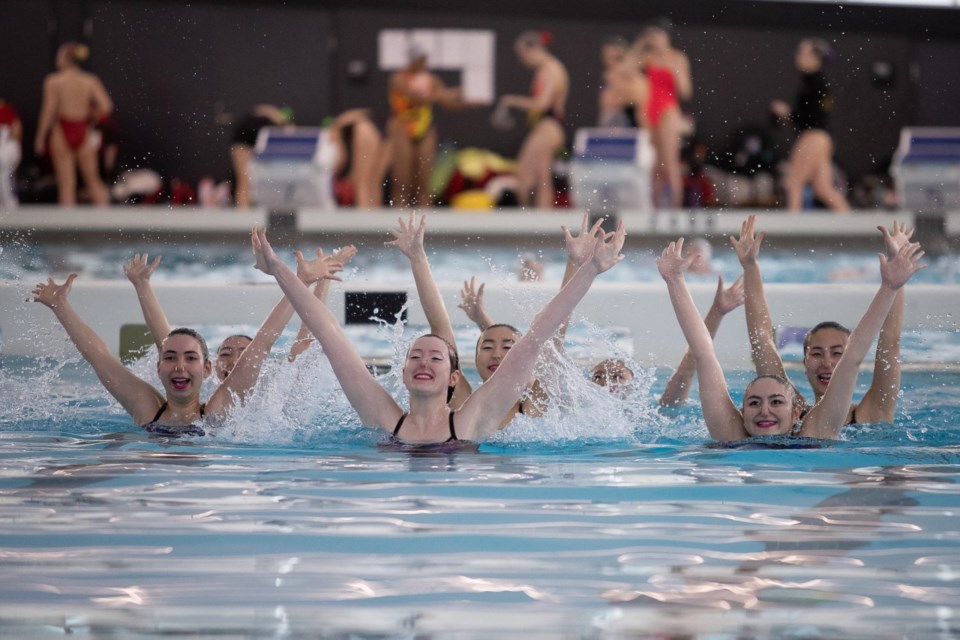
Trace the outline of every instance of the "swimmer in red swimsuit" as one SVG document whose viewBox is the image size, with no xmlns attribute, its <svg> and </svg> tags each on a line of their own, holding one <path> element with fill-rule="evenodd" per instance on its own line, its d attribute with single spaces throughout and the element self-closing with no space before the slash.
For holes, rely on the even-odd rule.
<svg viewBox="0 0 960 640">
<path fill-rule="evenodd" d="M 689 100 L 692 95 L 692 85 L 689 62 L 685 54 L 672 47 L 668 24 L 661 22 L 645 28 L 635 43 L 637 54 L 649 82 L 649 95 L 646 111 L 646 117 L 657 158 L 657 168 L 654 178 L 654 201 L 656 205 L 679 208 L 683 201 L 683 180 L 681 170 L 681 138 L 685 129 L 689 128 L 680 111 L 678 100 Z M 664 198 L 664 192 L 669 187 L 669 198 Z"/>
<path fill-rule="evenodd" d="M 80 43 L 65 43 L 58 51 L 56 62 L 58 70 L 48 75 L 44 82 L 42 107 L 35 142 L 35 150 L 38 155 L 46 155 L 48 145 L 57 180 L 59 203 L 64 206 L 74 206 L 77 200 L 76 172 L 78 168 L 89 191 L 90 200 L 97 206 L 106 206 L 109 201 L 109 193 L 99 174 L 97 151 L 88 141 L 89 124 L 110 113 L 113 107 L 112 102 L 98 77 L 81 69 L 79 65 L 89 57 L 89 49 Z"/>
<path fill-rule="evenodd" d="M 529 206 L 531 202 L 531 192 L 535 192 L 533 203 L 537 208 L 553 208 L 555 199 L 552 169 L 553 158 L 565 143 L 565 132 L 563 126 L 566 102 L 569 90 L 569 77 L 565 66 L 547 50 L 546 46 L 550 40 L 549 34 L 534 32 L 524 32 L 515 41 L 515 52 L 523 65 L 536 71 L 530 96 L 505 95 L 500 98 L 498 107 L 512 107 L 527 111 L 531 130 L 524 141 L 517 158 L 518 195 L 521 206 Z"/>
</svg>

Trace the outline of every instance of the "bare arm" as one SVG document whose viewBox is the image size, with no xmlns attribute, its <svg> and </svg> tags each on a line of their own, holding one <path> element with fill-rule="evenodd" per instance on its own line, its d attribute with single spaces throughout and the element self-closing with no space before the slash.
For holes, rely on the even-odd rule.
<svg viewBox="0 0 960 640">
<path fill-rule="evenodd" d="M 666 284 L 679 323 L 696 363 L 701 404 L 706 425 L 712 438 L 723 441 L 737 440 L 747 437 L 742 416 L 730 397 L 722 369 L 715 353 L 711 335 L 694 303 L 684 279 L 684 274 L 695 258 L 682 256 L 683 238 L 675 242 L 671 242 L 658 259 L 658 268 Z"/>
<path fill-rule="evenodd" d="M 51 309 L 84 359 L 92 366 L 98 378 L 107 390 L 133 418 L 137 425 L 147 423 L 156 413 L 164 399 L 158 391 L 130 371 L 112 354 L 104 341 L 80 317 L 68 302 L 68 294 L 77 275 L 72 273 L 63 285 L 57 285 L 52 279 L 37 285 L 33 291 L 33 300 L 43 304 Z"/>
<path fill-rule="evenodd" d="M 579 233 L 575 237 L 566 226 L 561 226 L 564 237 L 565 246 L 568 256 L 562 281 L 561 287 L 565 286 L 579 269 L 585 264 L 591 260 L 598 236 L 602 231 L 603 217 L 596 220 L 593 226 L 588 228 L 589 222 L 589 217 L 587 213 L 582 216 Z M 561 348 L 569 325 L 570 315 L 564 320 L 558 332 L 556 345 L 558 352 Z"/>
<path fill-rule="evenodd" d="M 431 332 L 441 337 L 450 344 L 455 345 L 454 331 L 440 291 L 433 276 L 424 247 L 424 239 L 426 224 L 426 217 L 422 215 L 417 223 L 415 212 L 410 212 L 408 221 L 398 218 L 399 230 L 389 230 L 395 239 L 384 244 L 395 246 L 409 259 L 419 299 L 429 324 Z M 460 407 L 473 390 L 461 371 L 450 405 L 454 407 Z"/>
<path fill-rule="evenodd" d="M 621 222 L 617 231 L 597 238 L 592 260 L 583 266 L 545 307 L 534 318 L 527 332 L 517 341 L 494 374 L 476 391 L 468 398 L 459 412 L 458 428 L 462 430 L 467 439 L 478 440 L 497 431 L 501 421 L 515 402 L 518 395 L 530 379 L 542 346 L 558 329 L 589 289 L 596 276 L 617 264 L 623 257 L 620 253 L 624 240 L 625 232 Z"/>
<path fill-rule="evenodd" d="M 784 366 L 775 342 L 773 327 L 765 295 L 759 263 L 759 252 L 766 232 L 754 234 L 755 216 L 751 215 L 743 222 L 739 238 L 729 238 L 744 270 L 745 306 L 745 315 L 752 356 L 757 375 L 778 375 L 786 378 Z"/>
<path fill-rule="evenodd" d="M 278 258 L 267 240 L 265 230 L 255 229 L 252 236 L 252 242 L 257 268 L 274 277 L 300 317 L 321 344 L 348 400 L 357 412 L 363 423 L 390 431 L 403 412 L 393 399 L 368 372 L 362 359 L 340 326 L 332 312 L 315 297 L 297 275 Z"/>
<path fill-rule="evenodd" d="M 112 113 L 114 105 L 101 80 L 97 76 L 92 76 L 92 88 L 93 110 L 94 117 L 98 119 L 106 116 Z"/>
<path fill-rule="evenodd" d="M 718 286 L 713 302 L 704 319 L 704 323 L 712 338 L 716 336 L 722 319 L 726 314 L 744 304 L 744 297 L 743 278 L 738 278 L 728 289 L 723 287 L 722 275 L 718 280 Z M 669 380 L 659 401 L 661 406 L 672 406 L 681 404 L 687 400 L 693 375 L 696 371 L 696 362 L 689 348 L 685 352 L 676 370 Z"/>
<path fill-rule="evenodd" d="M 152 288 L 150 278 L 161 261 L 161 256 L 156 256 L 153 262 L 149 262 L 148 254 L 135 254 L 128 263 L 123 266 L 123 271 L 134 287 L 138 297 L 145 323 L 159 351 L 162 343 L 171 330 L 164 312 Z"/>
<path fill-rule="evenodd" d="M 917 263 L 924 253 L 918 243 L 908 243 L 902 247 L 895 258 L 888 260 L 885 255 L 880 254 L 882 284 L 867 310 L 849 337 L 843 355 L 834 371 L 824 396 L 808 413 L 802 424 L 801 435 L 818 438 L 836 438 L 846 421 L 858 372 L 868 350 L 889 312 L 898 292 L 914 273 L 924 267 Z"/>
<path fill-rule="evenodd" d="M 309 329 L 301 322 L 297 335 L 291 347 L 290 354 L 288 359 L 291 363 L 301 354 L 308 349 L 313 340 Z M 352 245 L 347 245 L 337 250 L 327 258 L 331 262 L 343 266 L 356 255 L 357 249 Z M 331 279 L 323 278 L 317 282 L 314 288 L 314 295 L 322 304 L 326 305 L 328 297 Z"/>
<path fill-rule="evenodd" d="M 678 97 L 682 100 L 686 101 L 691 99 L 693 92 L 693 87 L 689 61 L 686 55 L 679 51 L 675 51 L 674 76 Z"/>
<path fill-rule="evenodd" d="M 38 155 L 44 155 L 46 151 L 47 140 L 58 110 L 57 95 L 55 84 L 55 80 L 52 76 L 48 76 L 44 81 L 43 90 L 43 98 L 40 117 L 35 138 L 35 150 Z"/>
<path fill-rule="evenodd" d="M 550 70 L 538 71 L 538 79 L 541 83 L 541 89 L 538 95 L 532 96 L 513 94 L 508 94 L 501 97 L 499 103 L 505 106 L 527 111 L 543 112 L 549 110 L 554 101 L 560 82 Z"/>
<path fill-rule="evenodd" d="M 893 422 L 901 379 L 900 348 L 905 300 L 905 287 L 901 287 L 897 292 L 890 310 L 885 319 L 880 331 L 874 365 L 873 379 L 870 387 L 857 406 L 856 413 L 858 422 Z M 891 232 L 884 227 L 877 227 L 883 235 L 888 259 L 894 259 L 905 244 L 909 243 L 913 230 L 895 221 Z"/>
</svg>

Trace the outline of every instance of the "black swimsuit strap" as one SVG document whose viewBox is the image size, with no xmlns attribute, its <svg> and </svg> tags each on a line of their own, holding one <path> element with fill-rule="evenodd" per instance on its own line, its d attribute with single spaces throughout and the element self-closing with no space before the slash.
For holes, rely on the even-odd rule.
<svg viewBox="0 0 960 640">
<path fill-rule="evenodd" d="M 149 423 L 153 423 L 157 422 L 160 417 L 167 408 L 169 404 L 165 400 L 161 405 L 158 411 L 154 417 Z"/>
<path fill-rule="evenodd" d="M 454 423 L 454 412 L 450 411 L 448 420 L 449 426 L 450 436 L 447 441 L 458 441 L 458 438 L 456 434 Z M 393 431 L 392 435 L 396 437 L 408 414 L 404 412 L 399 419 Z"/>
<path fill-rule="evenodd" d="M 396 437 L 404 421 L 407 416 L 407 413 L 403 413 L 399 419 L 396 425 L 392 435 Z"/>
<path fill-rule="evenodd" d="M 454 423 L 454 411 L 450 411 L 449 416 L 449 425 L 450 437 L 447 442 L 454 441 L 458 440 L 455 430 Z"/>
</svg>

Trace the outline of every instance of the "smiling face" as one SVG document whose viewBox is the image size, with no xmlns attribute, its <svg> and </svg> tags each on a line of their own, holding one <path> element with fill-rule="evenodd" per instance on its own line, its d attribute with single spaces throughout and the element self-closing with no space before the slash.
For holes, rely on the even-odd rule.
<svg viewBox="0 0 960 640">
<path fill-rule="evenodd" d="M 403 377 L 404 383 L 411 395 L 420 395 L 424 396 L 439 393 L 447 395 L 449 388 L 455 386 L 460 374 L 452 365 L 450 348 L 443 339 L 433 336 L 424 336 L 415 340 L 408 352 L 403 371 Z"/>
<path fill-rule="evenodd" d="M 818 400 L 825 392 L 833 373 L 843 354 L 849 337 L 849 333 L 836 328 L 824 328 L 815 331 L 808 336 L 804 353 L 804 362 L 805 372 Z"/>
<path fill-rule="evenodd" d="M 199 341 L 188 335 L 176 334 L 168 336 L 163 342 L 157 367 L 157 372 L 168 398 L 189 399 L 194 396 L 198 398 L 203 380 L 212 372 L 211 362 L 203 357 L 203 349 Z"/>
<path fill-rule="evenodd" d="M 479 374 L 484 381 L 490 378 L 499 367 L 502 361 L 513 346 L 520 337 L 514 328 L 500 325 L 491 327 L 484 331 L 478 340 L 476 356 L 476 365 Z"/>
<path fill-rule="evenodd" d="M 251 342 L 250 338 L 240 335 L 235 335 L 227 338 L 222 342 L 217 352 L 215 367 L 218 379 L 222 381 L 226 378 L 236 365 L 242 353 Z"/>
<path fill-rule="evenodd" d="M 743 409 L 744 428 L 750 436 L 775 435 L 789 434 L 800 418 L 802 407 L 796 402 L 795 393 L 791 386 L 780 380 L 770 377 L 762 377 L 753 381 L 747 388 L 744 394 Z"/>
</svg>

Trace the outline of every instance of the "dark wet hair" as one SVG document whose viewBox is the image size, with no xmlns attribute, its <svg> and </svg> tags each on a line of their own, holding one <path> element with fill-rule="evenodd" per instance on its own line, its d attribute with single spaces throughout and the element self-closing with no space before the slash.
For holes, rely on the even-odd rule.
<svg viewBox="0 0 960 640">
<path fill-rule="evenodd" d="M 221 350 L 225 342 L 230 339 L 235 338 L 243 338 L 251 342 L 253 341 L 253 338 L 245 334 L 233 334 L 223 339 L 217 349 L 217 354 Z"/>
<path fill-rule="evenodd" d="M 422 338 L 430 337 L 440 339 L 448 348 L 448 355 L 451 371 L 451 373 L 460 369 L 459 356 L 456 346 L 443 337 L 439 335 L 431 333 L 423 334 L 415 338 L 414 342 Z M 455 385 L 448 387 L 447 402 L 449 403 L 452 398 L 455 389 Z"/>
<path fill-rule="evenodd" d="M 771 379 L 790 389 L 793 394 L 793 399 L 791 404 L 794 408 L 806 406 L 806 401 L 800 392 L 792 382 L 787 378 L 778 374 L 766 374 L 755 377 L 747 386 L 749 386 L 762 379 Z"/>
<path fill-rule="evenodd" d="M 200 344 L 204 362 L 208 362 L 210 360 L 209 355 L 209 350 L 206 342 L 202 336 L 196 331 L 189 328 L 182 327 L 171 330 L 168 334 L 167 338 L 177 335 L 185 335 L 194 338 Z"/>
<path fill-rule="evenodd" d="M 816 325 L 808 331 L 804 338 L 803 347 L 803 356 L 805 359 L 811 338 L 818 332 L 827 329 L 833 329 L 841 332 L 848 336 L 851 334 L 851 330 L 840 324 L 834 321 L 825 321 Z"/>
</svg>

